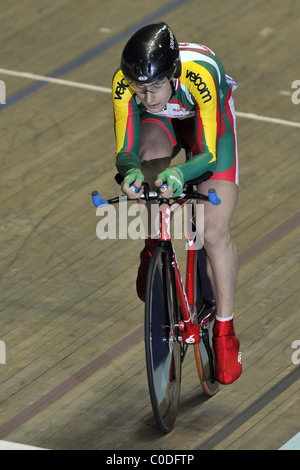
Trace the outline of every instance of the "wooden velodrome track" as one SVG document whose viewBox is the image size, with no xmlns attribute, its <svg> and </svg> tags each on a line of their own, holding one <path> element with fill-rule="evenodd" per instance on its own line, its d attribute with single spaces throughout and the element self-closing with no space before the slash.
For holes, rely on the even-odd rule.
<svg viewBox="0 0 300 470">
<path fill-rule="evenodd" d="M 0 78 L 6 84 L 6 104 L 0 104 L 1 171 L 0 338 L 6 346 L 6 364 L 0 364 L 0 439 L 50 449 L 164 450 L 181 449 L 278 449 L 299 431 L 300 399 L 299 345 L 300 341 L 299 294 L 299 169 L 300 96 L 291 84 L 299 78 L 300 4 L 298 0 L 242 1 L 161 0 L 128 2 L 100 0 L 12 0 L 1 4 Z M 235 310 L 235 324 L 243 351 L 243 374 L 237 382 L 221 389 L 215 397 L 206 400 L 199 385 L 192 349 L 184 362 L 180 412 L 173 432 L 164 437 L 157 431 L 152 415 L 146 380 L 143 333 L 143 305 L 136 297 L 135 280 L 142 240 L 99 240 L 96 235 L 97 217 L 90 200 L 91 190 L 100 188 L 106 197 L 120 193 L 114 181 L 114 140 L 110 89 L 112 73 L 119 62 L 121 50 L 128 37 L 143 24 L 163 19 L 170 24 L 180 41 L 201 42 L 215 51 L 239 86 L 235 94 L 239 143 L 240 180 L 239 204 L 233 220 L 232 231 L 240 256 L 240 269 Z M 49 83 L 40 77 L 55 77 L 66 82 Z M 86 83 L 97 88 L 82 88 Z M 20 72 L 32 73 L 24 77 Z"/>
</svg>

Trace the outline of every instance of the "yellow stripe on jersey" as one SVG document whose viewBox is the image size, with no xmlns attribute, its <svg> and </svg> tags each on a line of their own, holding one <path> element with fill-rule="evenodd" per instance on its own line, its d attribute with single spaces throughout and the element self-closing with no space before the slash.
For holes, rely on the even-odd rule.
<svg viewBox="0 0 300 470">
<path fill-rule="evenodd" d="M 180 79 L 181 83 L 189 90 L 196 103 L 196 114 L 197 128 L 195 134 L 198 146 L 201 152 L 209 151 L 213 156 L 210 162 L 217 160 L 217 141 L 219 133 L 220 123 L 218 96 L 218 86 L 210 72 L 203 66 L 194 61 L 192 62 L 186 62 L 182 64 L 182 71 Z"/>
<path fill-rule="evenodd" d="M 116 154 L 118 154 L 124 146 L 126 138 L 127 129 L 128 109 L 129 102 L 132 97 L 132 95 L 127 91 L 128 85 L 120 69 L 116 74 L 113 81 L 112 88 L 112 95 L 114 110 L 115 125 L 116 145 Z"/>
</svg>

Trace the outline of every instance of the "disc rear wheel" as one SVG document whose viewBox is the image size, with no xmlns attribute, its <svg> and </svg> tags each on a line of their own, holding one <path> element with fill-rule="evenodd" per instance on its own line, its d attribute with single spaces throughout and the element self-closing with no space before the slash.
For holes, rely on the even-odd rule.
<svg viewBox="0 0 300 470">
<path fill-rule="evenodd" d="M 201 384 L 204 391 L 207 395 L 212 396 L 218 391 L 219 385 L 215 378 L 214 370 L 215 358 L 213 346 L 212 341 L 213 334 L 212 330 L 215 319 L 215 312 L 214 310 L 210 313 L 208 313 L 200 323 L 200 337 L 201 339 L 199 343 L 194 345 L 194 349 L 196 364 Z"/>
<path fill-rule="evenodd" d="M 196 364 L 201 384 L 204 391 L 207 395 L 212 396 L 218 391 L 219 385 L 215 378 L 215 357 L 212 339 L 213 337 L 213 327 L 215 320 L 216 311 L 209 279 L 206 272 L 206 256 L 204 248 L 197 253 L 196 274 L 196 292 L 197 320 L 200 326 L 200 343 L 194 345 L 194 349 Z"/>
</svg>

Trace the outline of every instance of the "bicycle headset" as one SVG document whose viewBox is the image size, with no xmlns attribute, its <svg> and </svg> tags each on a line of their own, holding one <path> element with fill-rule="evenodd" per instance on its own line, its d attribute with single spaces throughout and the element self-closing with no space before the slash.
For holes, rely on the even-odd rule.
<svg viewBox="0 0 300 470">
<path fill-rule="evenodd" d="M 179 56 L 179 49 L 177 41 L 172 31 L 166 23 L 162 22 L 148 25 L 138 30 L 128 41 L 123 50 L 121 60 L 121 69 L 126 79 L 129 83 L 132 81 L 143 84 L 159 81 L 166 77 L 170 80 L 173 78 L 179 78 L 181 71 L 181 64 Z"/>
</svg>

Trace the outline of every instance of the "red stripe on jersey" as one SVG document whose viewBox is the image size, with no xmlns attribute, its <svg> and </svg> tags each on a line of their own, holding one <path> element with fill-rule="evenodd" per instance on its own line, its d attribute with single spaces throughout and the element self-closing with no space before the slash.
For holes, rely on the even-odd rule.
<svg viewBox="0 0 300 470">
<path fill-rule="evenodd" d="M 216 121 L 217 129 L 217 140 L 219 140 L 221 133 L 221 122 L 220 107 L 220 103 L 218 98 L 217 99 Z M 216 97 L 220 97 L 219 96 L 218 88 L 217 86 L 214 77 L 213 79 L 216 93 Z M 217 152 L 218 142 L 216 142 L 216 154 Z"/>
<path fill-rule="evenodd" d="M 197 122 L 195 133 L 195 137 L 197 148 L 198 148 L 200 153 L 202 153 L 204 152 L 203 145 L 203 140 L 202 142 L 203 137 L 203 133 L 204 131 L 203 126 L 203 122 L 201 117 L 199 108 L 198 107 L 196 114 L 196 124 Z"/>
<path fill-rule="evenodd" d="M 234 124 L 234 119 L 229 105 L 229 101 L 231 97 L 232 94 L 231 89 L 229 89 L 225 99 L 225 104 L 224 108 L 227 116 L 230 122 L 232 134 L 234 138 L 234 143 L 235 159 L 236 161 L 236 138 Z"/>
<path fill-rule="evenodd" d="M 227 117 L 228 117 L 234 142 L 234 162 L 232 166 L 227 170 L 218 174 L 217 173 L 216 179 L 225 179 L 237 183 L 236 178 L 237 159 L 237 155 L 236 148 L 237 150 L 236 142 L 236 138 L 234 122 L 234 118 L 229 104 L 229 100 L 231 99 L 232 93 L 231 89 L 229 89 L 226 96 L 224 109 Z"/>
<path fill-rule="evenodd" d="M 178 99 L 171 98 L 169 101 L 169 103 L 175 103 L 179 105 L 179 106 L 184 108 L 187 109 L 187 108 L 184 104 L 183 102 Z"/>
<path fill-rule="evenodd" d="M 133 118 L 132 101 L 133 97 L 131 97 L 128 103 L 128 113 L 126 129 L 127 139 L 127 147 L 126 152 L 131 159 L 133 158 L 130 154 L 130 153 L 133 147 L 134 141 L 134 125 Z"/>
</svg>

